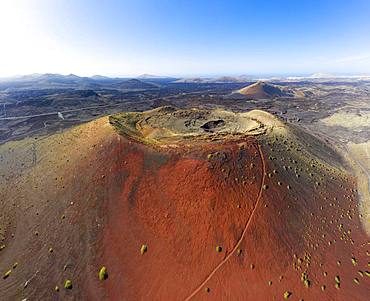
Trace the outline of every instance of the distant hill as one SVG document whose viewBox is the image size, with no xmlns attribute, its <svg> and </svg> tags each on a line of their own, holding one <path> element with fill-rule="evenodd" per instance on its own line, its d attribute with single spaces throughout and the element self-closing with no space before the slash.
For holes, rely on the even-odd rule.
<svg viewBox="0 0 370 301">
<path fill-rule="evenodd" d="M 154 84 L 146 82 L 136 79 L 131 79 L 127 80 L 112 84 L 112 85 L 113 88 L 122 89 L 139 90 L 144 89 L 149 89 L 158 88 L 158 86 Z"/>
<path fill-rule="evenodd" d="M 239 76 L 223 76 L 212 78 L 199 77 L 187 78 L 183 78 L 176 81 L 178 83 L 241 83 L 250 82 L 254 77 L 246 75 L 243 75 Z"/>
<path fill-rule="evenodd" d="M 0 82 L 0 90 L 18 90 L 41 89 L 77 89 L 81 90 L 86 89 L 94 90 L 99 89 L 131 89 L 136 90 L 157 88 L 159 86 L 154 83 L 160 82 L 160 79 L 144 80 L 124 78 L 112 78 L 99 75 L 95 75 L 91 77 L 82 77 L 72 74 L 66 75 L 46 73 L 48 74 L 31 74 L 7 79 Z"/>
<path fill-rule="evenodd" d="M 258 81 L 258 82 L 243 88 L 237 91 L 237 93 L 247 96 L 254 99 L 268 99 L 278 97 L 303 97 L 306 95 L 301 91 L 283 86 L 274 85 L 262 81 Z"/>
<path fill-rule="evenodd" d="M 139 76 L 136 78 L 146 83 L 159 84 L 157 85 L 167 84 L 171 82 L 174 82 L 179 79 L 178 78 L 166 76 L 157 75 L 147 74 L 143 74 Z"/>
<path fill-rule="evenodd" d="M 136 78 L 141 79 L 149 79 L 158 78 L 156 79 L 165 78 L 169 78 L 166 76 L 157 75 L 149 74 L 142 74 L 140 75 Z"/>
<path fill-rule="evenodd" d="M 251 78 L 246 76 L 223 76 L 211 80 L 210 82 L 219 83 L 240 83 L 247 82 L 251 80 Z"/>
<path fill-rule="evenodd" d="M 86 77 L 80 77 L 76 75 L 72 74 L 67 75 L 55 74 L 48 73 L 46 74 L 36 74 L 26 75 L 14 78 L 9 79 L 0 83 L 0 89 L 35 89 L 66 88 L 93 89 L 97 87 L 97 83 L 93 79 Z"/>
<path fill-rule="evenodd" d="M 320 79 L 325 78 L 325 79 L 330 78 L 334 78 L 337 76 L 327 73 L 315 73 L 311 75 L 310 74 L 309 78 L 313 78 L 317 79 L 316 78 Z"/>
<path fill-rule="evenodd" d="M 98 75 L 95 75 L 91 76 L 91 79 L 98 80 L 110 80 L 111 78 L 106 76 Z"/>
<path fill-rule="evenodd" d="M 182 78 L 175 81 L 175 83 L 199 83 L 197 84 L 202 83 L 208 83 L 210 79 L 208 78 L 195 77 L 193 78 Z"/>
</svg>

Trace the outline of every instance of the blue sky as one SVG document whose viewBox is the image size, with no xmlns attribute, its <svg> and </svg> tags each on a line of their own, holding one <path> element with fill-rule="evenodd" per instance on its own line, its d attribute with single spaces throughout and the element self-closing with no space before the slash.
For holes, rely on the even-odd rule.
<svg viewBox="0 0 370 301">
<path fill-rule="evenodd" d="M 73 73 L 83 75 L 101 74 L 106 75 L 138 75 L 143 73 L 192 76 L 196 75 L 277 74 L 305 74 L 317 72 L 356 74 L 370 74 L 370 1 L 366 0 L 320 0 L 245 1 L 143 0 L 103 1 L 89 0 L 1 0 L 0 5 L 0 35 L 2 39 L 0 50 L 0 76 L 40 72 Z"/>
</svg>

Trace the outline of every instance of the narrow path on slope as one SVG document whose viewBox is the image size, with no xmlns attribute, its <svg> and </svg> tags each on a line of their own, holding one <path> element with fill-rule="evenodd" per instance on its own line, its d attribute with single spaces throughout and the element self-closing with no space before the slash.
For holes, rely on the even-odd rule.
<svg viewBox="0 0 370 301">
<path fill-rule="evenodd" d="M 260 144 L 258 144 L 258 151 L 261 159 L 262 167 L 262 179 L 261 184 L 257 198 L 255 204 L 251 213 L 247 221 L 241 236 L 229 254 L 217 265 L 205 279 L 185 300 L 186 301 L 187 301 L 194 297 L 202 288 L 213 276 L 229 259 L 235 252 L 240 245 L 244 237 L 249 226 L 253 216 L 257 208 L 262 195 L 264 182 L 265 182 L 266 166 L 263 154 L 261 148 Z"/>
<path fill-rule="evenodd" d="M 363 217 L 360 219 L 363 226 L 368 235 L 370 235 L 370 223 L 367 218 L 370 214 L 370 174 L 365 161 L 365 165 L 359 156 L 356 156 L 355 152 L 351 152 L 347 144 L 346 148 L 347 153 L 354 163 L 354 168 L 357 179 L 357 184 L 359 196 L 359 206 L 360 204 L 359 210 Z M 370 160 L 370 156 L 367 148 L 365 148 L 366 156 L 362 159 L 366 160 Z"/>
</svg>

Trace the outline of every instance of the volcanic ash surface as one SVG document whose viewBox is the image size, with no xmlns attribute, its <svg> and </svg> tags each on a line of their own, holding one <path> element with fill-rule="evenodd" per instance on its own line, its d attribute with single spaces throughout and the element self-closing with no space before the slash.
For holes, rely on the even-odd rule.
<svg viewBox="0 0 370 301">
<path fill-rule="evenodd" d="M 219 110 L 181 110 L 171 107 L 164 107 L 141 113 L 123 113 L 100 119 L 52 136 L 6 143 L 0 146 L 1 169 L 0 198 L 0 282 L 1 300 L 262 300 L 365 300 L 369 294 L 369 240 L 361 224 L 355 180 L 347 170 L 340 156 L 322 141 L 296 127 L 286 124 L 268 113 L 256 110 L 244 113 L 236 113 Z"/>
</svg>

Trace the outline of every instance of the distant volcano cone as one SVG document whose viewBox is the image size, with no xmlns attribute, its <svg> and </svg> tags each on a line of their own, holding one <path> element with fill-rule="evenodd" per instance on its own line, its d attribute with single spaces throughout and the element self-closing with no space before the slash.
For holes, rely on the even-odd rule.
<svg viewBox="0 0 370 301">
<path fill-rule="evenodd" d="M 367 300 L 369 279 L 368 254 L 368 239 L 359 222 L 355 183 L 346 170 L 340 156 L 322 141 L 295 127 L 287 125 L 268 113 L 256 110 L 244 113 L 235 113 L 219 110 L 179 110 L 170 106 L 141 113 L 124 113 L 100 119 L 61 133 L 37 140 L 29 139 L 0 145 L 1 169 L 1 230 L 0 272 L 12 271 L 8 276 L 0 279 L 1 300 L 54 300 L 245 300 Z M 67 280 L 71 282 L 71 288 L 63 289 Z M 107 277 L 99 277 L 103 266 Z"/>
<path fill-rule="evenodd" d="M 304 93 L 300 91 L 286 87 L 269 84 L 262 81 L 259 81 L 237 91 L 239 93 L 254 99 L 267 99 L 277 97 L 304 97 Z"/>
</svg>

